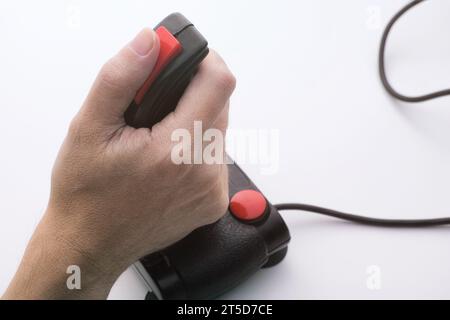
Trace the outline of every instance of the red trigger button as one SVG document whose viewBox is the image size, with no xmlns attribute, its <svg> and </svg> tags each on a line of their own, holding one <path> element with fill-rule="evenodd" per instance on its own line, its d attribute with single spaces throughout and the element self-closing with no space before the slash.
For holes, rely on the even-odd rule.
<svg viewBox="0 0 450 320">
<path fill-rule="evenodd" d="M 238 192 L 231 198 L 229 208 L 231 213 L 238 219 L 250 222 L 258 219 L 264 216 L 268 209 L 267 202 L 265 198 L 260 192 L 253 190 L 243 190 Z"/>
<path fill-rule="evenodd" d="M 141 103 L 145 95 L 153 83 L 164 68 L 175 58 L 181 53 L 183 48 L 178 40 L 163 26 L 161 26 L 155 31 L 159 38 L 160 42 L 160 50 L 159 54 L 158 59 L 150 75 L 139 90 L 136 95 L 134 100 L 137 105 Z"/>
</svg>

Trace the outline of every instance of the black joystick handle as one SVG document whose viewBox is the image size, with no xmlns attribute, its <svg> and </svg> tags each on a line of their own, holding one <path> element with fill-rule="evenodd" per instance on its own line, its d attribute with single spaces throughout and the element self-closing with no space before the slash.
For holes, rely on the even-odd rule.
<svg viewBox="0 0 450 320">
<path fill-rule="evenodd" d="M 135 266 L 152 292 L 146 298 L 165 299 L 208 299 L 217 297 L 234 287 L 261 268 L 273 266 L 282 260 L 286 254 L 290 236 L 286 225 L 277 210 L 270 204 L 253 183 L 237 165 L 233 163 L 228 165 L 229 173 L 229 186 L 230 204 L 228 212 L 216 223 L 199 228 L 183 239 L 163 250 L 142 258 Z M 125 117 L 128 124 L 134 127 L 151 127 L 173 111 L 192 77 L 194 76 L 198 66 L 208 53 L 207 42 L 192 24 L 181 14 L 177 13 L 169 16 L 160 23 L 155 29 L 160 38 L 161 52 L 155 69 L 147 80 L 126 112 Z"/>
</svg>

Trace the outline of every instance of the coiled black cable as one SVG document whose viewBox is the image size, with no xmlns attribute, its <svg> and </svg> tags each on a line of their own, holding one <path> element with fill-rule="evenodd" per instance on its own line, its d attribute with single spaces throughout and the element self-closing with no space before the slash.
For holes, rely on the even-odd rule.
<svg viewBox="0 0 450 320">
<path fill-rule="evenodd" d="M 430 219 L 383 219 L 363 216 L 351 214 L 312 205 L 297 203 L 288 203 L 284 204 L 278 204 L 274 206 L 279 210 L 297 210 L 311 212 L 366 225 L 388 227 L 404 227 L 408 228 L 423 227 L 429 227 L 450 224 L 450 217 Z M 448 89 L 416 97 L 406 96 L 397 92 L 390 84 L 387 78 L 385 70 L 385 49 L 388 36 L 395 22 L 410 9 L 427 0 L 414 0 L 409 3 L 393 16 L 386 26 L 381 39 L 378 58 L 380 79 L 383 85 L 389 94 L 398 99 L 407 102 L 421 102 L 445 96 L 450 94 L 450 89 Z"/>
<path fill-rule="evenodd" d="M 401 9 L 398 13 L 393 16 L 386 26 L 381 39 L 379 50 L 378 61 L 379 73 L 381 80 L 382 84 L 389 94 L 398 99 L 405 102 L 409 102 L 414 103 L 421 102 L 445 96 L 450 95 L 450 89 L 447 89 L 419 96 L 407 96 L 402 94 L 395 90 L 389 82 L 386 75 L 385 68 L 385 53 L 386 43 L 390 32 L 393 26 L 400 17 L 404 15 L 407 11 L 426 0 L 414 0 Z"/>
</svg>

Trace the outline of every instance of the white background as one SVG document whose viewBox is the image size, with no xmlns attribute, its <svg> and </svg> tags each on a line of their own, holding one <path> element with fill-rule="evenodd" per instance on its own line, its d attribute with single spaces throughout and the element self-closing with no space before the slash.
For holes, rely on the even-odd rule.
<svg viewBox="0 0 450 320">
<path fill-rule="evenodd" d="M 193 21 L 210 42 L 210 46 L 221 53 L 238 79 L 238 86 L 232 102 L 231 127 L 241 129 L 277 129 L 280 133 L 280 169 L 275 175 L 262 175 L 259 166 L 245 164 L 241 165 L 272 202 L 304 202 L 377 217 L 414 218 L 450 216 L 450 97 L 415 105 L 401 103 L 390 98 L 380 84 L 377 72 L 377 49 L 383 25 L 407 0 L 336 0 L 170 1 L 60 1 L 0 1 L 0 97 L 1 113 L 0 136 L 0 293 L 4 290 L 14 273 L 27 242 L 47 203 L 51 167 L 71 117 L 75 114 L 100 66 L 144 26 L 153 26 L 172 11 L 180 11 Z M 292 240 L 287 258 L 279 266 L 262 271 L 228 294 L 224 298 L 312 299 L 347 298 L 375 299 L 388 298 L 450 298 L 450 234 L 447 228 L 415 230 L 382 229 L 355 225 L 301 212 L 283 213 L 291 230 Z M 450 1 L 432 0 L 416 8 L 399 22 L 391 36 L 387 55 L 389 76 L 395 87 L 407 94 L 423 93 L 450 86 Z M 110 298 L 143 298 L 145 291 L 139 279 L 129 269 L 113 288 Z M 372 291 L 367 285 L 369 266 L 378 266 L 381 272 L 381 288 Z"/>
</svg>

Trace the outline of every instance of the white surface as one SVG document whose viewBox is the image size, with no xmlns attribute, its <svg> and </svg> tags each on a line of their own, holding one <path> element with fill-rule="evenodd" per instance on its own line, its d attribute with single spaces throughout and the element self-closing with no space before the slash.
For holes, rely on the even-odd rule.
<svg viewBox="0 0 450 320">
<path fill-rule="evenodd" d="M 436 217 L 449 215 L 450 165 L 450 97 L 414 106 L 400 103 L 388 97 L 379 82 L 376 65 L 378 42 L 385 22 L 407 1 L 402 0 L 206 1 L 35 1 L 16 1 L 0 1 L 0 101 L 2 107 L 0 175 L 0 293 L 5 289 L 17 266 L 27 242 L 46 205 L 52 164 L 71 117 L 76 112 L 101 64 L 133 36 L 142 26 L 153 26 L 171 11 L 180 11 L 192 20 L 227 61 L 238 79 L 238 87 L 232 103 L 231 128 L 270 128 L 280 130 L 280 169 L 276 175 L 261 175 L 257 166 L 241 165 L 273 203 L 299 201 L 379 217 Z M 353 225 L 305 213 L 284 213 L 292 234 L 292 240 L 287 258 L 278 267 L 260 272 L 224 297 L 243 298 L 309 299 L 314 298 L 450 298 L 450 234 L 446 228 L 419 230 L 380 229 Z M 402 92 L 414 94 L 450 86 L 450 40 L 449 1 L 432 0 L 415 9 L 402 19 L 394 30 L 388 46 L 388 72 L 393 83 Z M 145 291 L 130 269 L 118 282 L 111 293 L 111 298 L 143 298 Z M 367 267 L 377 265 L 381 272 L 381 289 L 372 291 L 367 286 Z"/>
</svg>

